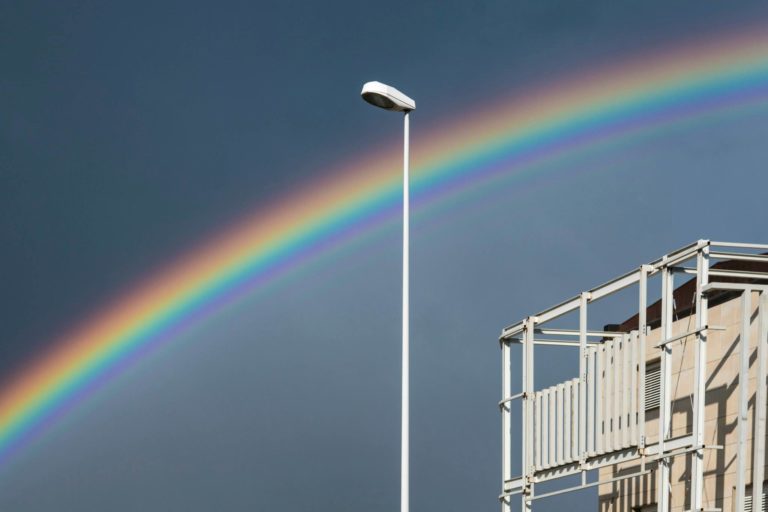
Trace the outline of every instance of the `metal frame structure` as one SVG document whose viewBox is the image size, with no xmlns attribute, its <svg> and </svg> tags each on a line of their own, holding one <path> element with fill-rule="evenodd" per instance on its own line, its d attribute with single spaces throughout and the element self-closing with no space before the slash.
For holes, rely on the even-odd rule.
<svg viewBox="0 0 768 512">
<path fill-rule="evenodd" d="M 690 456 L 690 511 L 714 510 L 703 504 L 704 451 L 723 447 L 705 444 L 705 399 L 707 376 L 707 339 L 710 331 L 725 329 L 708 324 L 709 298 L 725 293 L 741 296 L 742 314 L 740 349 L 736 510 L 743 510 L 746 472 L 749 345 L 753 293 L 758 295 L 757 379 L 755 433 L 752 461 L 752 482 L 764 481 L 766 422 L 766 375 L 768 364 L 768 273 L 724 269 L 714 263 L 726 261 L 768 262 L 768 244 L 698 241 L 503 329 L 500 338 L 502 353 L 502 399 L 499 403 L 502 420 L 502 512 L 511 512 L 515 495 L 520 497 L 520 511 L 530 512 L 538 499 L 649 474 L 653 468 L 657 469 L 656 501 L 659 512 L 670 512 L 670 465 L 674 457 Z M 659 421 L 657 443 L 647 443 L 645 413 L 646 337 L 650 330 L 648 315 L 649 278 L 658 274 L 661 280 L 660 342 L 651 348 L 658 350 L 661 367 Z M 681 340 L 694 339 L 691 430 L 683 435 L 671 436 L 671 360 Z M 589 305 L 630 287 L 638 288 L 637 328 L 628 332 L 592 330 L 587 324 Z M 578 376 L 544 390 L 534 389 L 534 348 L 538 345 L 579 348 Z M 695 276 L 695 290 L 690 314 L 695 320 L 694 329 L 673 333 L 675 277 L 680 274 Z M 639 462 L 639 471 L 601 480 L 599 468 L 635 460 Z M 522 345 L 521 392 L 513 394 L 513 368 L 512 345 Z M 521 400 L 521 443 L 518 455 L 513 444 L 513 402 Z M 562 484 L 559 489 L 537 494 L 536 485 L 575 475 L 581 476 L 579 485 Z M 578 312 L 578 327 L 571 329 L 557 329 L 546 326 L 553 320 Z M 513 476 L 513 454 L 520 457 L 521 474 Z M 759 503 L 762 485 L 753 485 L 753 503 Z M 592 470 L 598 475 L 597 480 L 587 477 Z"/>
</svg>

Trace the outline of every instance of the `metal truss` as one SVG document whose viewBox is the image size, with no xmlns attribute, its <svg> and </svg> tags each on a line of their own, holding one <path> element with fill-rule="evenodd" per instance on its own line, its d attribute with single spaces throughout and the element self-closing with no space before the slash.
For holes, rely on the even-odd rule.
<svg viewBox="0 0 768 512">
<path fill-rule="evenodd" d="M 531 511 L 538 499 L 648 474 L 654 467 L 657 476 L 656 501 L 659 512 L 670 512 L 670 468 L 673 457 L 691 456 L 690 510 L 706 511 L 703 495 L 705 450 L 723 448 L 705 444 L 705 391 L 707 379 L 707 339 L 710 331 L 723 329 L 708 323 L 709 301 L 727 294 L 732 298 L 740 294 L 742 317 L 740 343 L 739 395 L 736 510 L 744 510 L 746 473 L 749 343 L 753 293 L 758 296 L 758 328 L 756 413 L 751 482 L 764 481 L 766 422 L 766 385 L 768 329 L 768 244 L 729 243 L 700 240 L 503 329 L 500 338 L 502 353 L 502 399 L 499 403 L 502 420 L 502 492 L 500 496 L 502 512 L 511 512 L 515 495 L 519 497 L 522 511 Z M 658 274 L 661 278 L 661 296 L 658 326 L 661 340 L 650 348 L 658 351 L 660 363 L 658 442 L 647 444 L 645 413 L 646 339 L 649 329 L 648 279 Z M 692 429 L 686 435 L 671 437 L 671 358 L 683 339 L 695 340 L 692 398 Z M 540 391 L 534 388 L 534 348 L 538 345 L 579 348 L 577 377 Z M 636 322 L 623 330 L 598 331 L 587 328 L 589 305 L 631 287 L 636 288 L 638 300 Z M 689 314 L 695 319 L 694 328 L 675 335 L 673 330 L 676 275 L 694 275 L 696 285 Z M 599 468 L 638 460 L 640 471 L 601 480 Z M 579 474 L 581 484 L 536 494 L 537 484 Z M 521 392 L 512 394 L 513 363 L 512 345 L 522 345 Z M 521 400 L 521 446 L 513 447 L 512 405 Z M 578 325 L 571 330 L 547 327 L 551 321 L 578 311 Z M 513 476 L 513 456 L 520 456 L 521 475 Z M 761 485 L 753 485 L 753 503 L 760 503 Z M 748 262 L 735 265 L 717 262 Z"/>
</svg>

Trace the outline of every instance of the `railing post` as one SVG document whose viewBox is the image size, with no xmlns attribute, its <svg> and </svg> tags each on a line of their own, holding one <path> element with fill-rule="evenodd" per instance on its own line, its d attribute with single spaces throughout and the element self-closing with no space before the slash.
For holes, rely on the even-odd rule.
<svg viewBox="0 0 768 512">
<path fill-rule="evenodd" d="M 502 492 L 506 491 L 506 483 L 512 479 L 511 446 L 512 448 L 511 429 L 511 411 L 512 401 L 510 400 L 502 403 L 501 411 L 502 415 Z M 511 366 L 512 362 L 511 353 L 510 340 L 502 340 L 502 400 L 506 400 L 512 396 L 511 372 Z M 502 499 L 502 512 L 511 512 L 510 496 L 507 496 Z"/>
<path fill-rule="evenodd" d="M 638 421 L 639 429 L 638 433 L 639 437 L 639 447 L 644 448 L 646 444 L 645 417 L 645 399 L 646 357 L 647 313 L 647 284 L 648 274 L 650 267 L 647 265 L 642 265 L 640 269 L 639 288 L 638 331 L 639 331 L 639 377 L 640 375 Z M 643 470 L 645 470 L 644 462 L 645 458 L 643 455 Z"/>
<path fill-rule="evenodd" d="M 700 330 L 696 337 L 694 368 L 693 407 L 693 442 L 698 449 L 691 454 L 692 462 L 690 508 L 695 511 L 703 510 L 704 460 L 704 442 L 706 382 L 707 342 L 707 330 Z M 709 242 L 702 240 L 699 244 L 696 263 L 697 272 L 695 305 L 696 311 L 696 329 L 703 329 L 708 323 L 708 297 L 703 291 L 703 287 L 708 283 L 709 269 Z"/>
<path fill-rule="evenodd" d="M 740 359 L 739 382 L 739 399 L 737 423 L 737 461 L 735 510 L 744 510 L 744 501 L 746 486 L 746 453 L 748 418 L 749 374 L 749 368 L 751 309 L 751 290 L 745 289 L 742 293 L 742 320 L 740 336 Z M 755 485 L 762 488 L 762 481 Z"/>
<path fill-rule="evenodd" d="M 589 292 L 582 292 L 580 296 L 579 313 L 579 383 L 578 418 L 579 429 L 578 444 L 579 461 L 582 468 L 582 483 L 586 484 L 586 471 L 584 467 L 587 455 L 586 450 L 586 411 L 587 397 L 586 393 L 587 345 L 587 308 L 589 297 Z"/>
<path fill-rule="evenodd" d="M 754 448 L 753 457 L 753 500 L 753 504 L 762 502 L 762 483 L 764 479 L 766 432 L 766 363 L 768 336 L 768 292 L 762 291 L 759 296 L 758 319 L 757 360 L 757 375 L 756 386 Z"/>
<path fill-rule="evenodd" d="M 671 425 L 671 394 L 670 390 L 671 376 L 671 343 L 666 343 L 661 347 L 660 404 L 660 411 L 658 441 L 659 450 L 657 496 L 657 512 L 669 512 L 670 498 L 670 459 L 664 456 L 665 450 L 665 441 Z M 672 337 L 674 276 L 665 262 L 662 268 L 662 294 L 661 339 L 665 340 Z"/>
<path fill-rule="evenodd" d="M 523 512 L 528 512 L 532 510 L 532 500 L 534 489 L 534 485 L 532 481 L 534 470 L 533 459 L 534 435 L 533 425 L 534 415 L 534 353 L 535 331 L 535 317 L 527 317 L 524 336 L 523 357 L 523 431 L 522 472 L 524 479 L 524 487 L 521 499 Z"/>
</svg>

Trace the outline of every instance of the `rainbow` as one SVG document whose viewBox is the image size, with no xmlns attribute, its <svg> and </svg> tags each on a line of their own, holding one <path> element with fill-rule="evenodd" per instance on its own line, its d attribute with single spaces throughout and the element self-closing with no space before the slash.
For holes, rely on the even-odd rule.
<svg viewBox="0 0 768 512">
<path fill-rule="evenodd" d="M 300 267 L 321 253 L 353 239 L 397 212 L 400 188 L 396 151 L 355 161 L 315 182 L 261 208 L 219 236 L 209 240 L 114 301 L 53 345 L 52 349 L 14 376 L 0 392 L 0 461 L 7 461 L 10 455 L 88 397 L 90 393 L 157 346 L 218 309 Z M 715 111 L 757 104 L 768 105 L 768 32 L 761 30 L 695 42 L 564 79 L 548 87 L 537 87 L 475 110 L 443 128 L 432 130 L 415 145 L 412 185 L 417 204 L 428 204 L 479 183 L 518 173 L 528 165 L 577 150 Z"/>
</svg>

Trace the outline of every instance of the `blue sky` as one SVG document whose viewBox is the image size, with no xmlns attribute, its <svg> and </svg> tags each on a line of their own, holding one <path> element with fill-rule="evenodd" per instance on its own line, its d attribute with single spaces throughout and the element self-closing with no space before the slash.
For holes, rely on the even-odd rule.
<svg viewBox="0 0 768 512">
<path fill-rule="evenodd" d="M 418 100 L 412 123 L 414 146 L 429 127 L 464 116 L 472 107 L 612 62 L 768 22 L 768 6 L 761 2 L 431 2 L 282 2 L 180 3 L 29 2 L 0 5 L 0 177 L 0 221 L 3 342 L 0 346 L 0 382 L 121 291 L 256 208 L 352 158 L 398 145 L 400 120 L 369 108 L 358 98 L 362 82 L 375 79 L 393 83 Z M 0 470 L 1 510 L 283 510 L 394 510 L 399 502 L 400 231 L 396 220 L 374 231 L 364 242 L 320 259 L 269 291 L 255 293 L 185 333 L 99 391 Z M 495 510 L 500 486 L 499 353 L 495 340 L 503 326 L 698 238 L 766 242 L 765 169 L 768 104 L 708 116 L 587 156 L 543 164 L 539 179 L 522 187 L 511 177 L 414 213 L 412 251 L 412 510 Z M 573 361 L 554 358 L 537 374 L 541 385 L 569 377 Z M 572 511 L 596 510 L 593 494 L 567 499 Z M 543 510 L 556 510 L 565 502 L 552 500 Z"/>
</svg>

